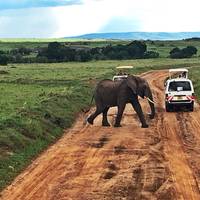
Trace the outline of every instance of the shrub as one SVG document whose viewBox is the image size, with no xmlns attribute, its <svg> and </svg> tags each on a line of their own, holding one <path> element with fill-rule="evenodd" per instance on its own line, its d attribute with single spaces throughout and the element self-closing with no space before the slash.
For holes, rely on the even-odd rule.
<svg viewBox="0 0 200 200">
<path fill-rule="evenodd" d="M 185 48 L 181 49 L 177 48 L 177 47 L 171 50 L 170 53 L 170 58 L 190 58 L 195 54 L 197 54 L 197 50 L 198 51 L 196 47 L 192 46 L 188 46 Z"/>
<path fill-rule="evenodd" d="M 89 51 L 83 50 L 81 50 L 77 52 L 79 56 L 79 60 L 77 61 L 85 62 L 91 60 L 92 58 Z"/>
<path fill-rule="evenodd" d="M 37 62 L 40 63 L 48 63 L 48 58 L 44 56 L 39 56 L 41 57 L 37 57 Z"/>
<path fill-rule="evenodd" d="M 145 52 L 146 52 L 147 48 L 146 44 L 144 42 L 140 41 L 134 41 L 132 42 L 127 45 L 127 49 L 131 58 L 141 58 L 143 57 Z"/>
<path fill-rule="evenodd" d="M 7 65 L 8 63 L 8 56 L 3 54 L 0 54 L 0 65 Z"/>
<path fill-rule="evenodd" d="M 159 53 L 154 51 L 146 51 L 144 54 L 144 58 L 158 58 L 159 57 Z"/>
</svg>

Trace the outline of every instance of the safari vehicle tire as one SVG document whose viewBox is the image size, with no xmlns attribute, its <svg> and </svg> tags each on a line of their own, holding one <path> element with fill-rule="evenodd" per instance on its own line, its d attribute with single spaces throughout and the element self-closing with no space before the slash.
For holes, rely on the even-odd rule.
<svg viewBox="0 0 200 200">
<path fill-rule="evenodd" d="M 189 111 L 193 112 L 194 110 L 194 102 L 193 102 L 188 106 L 189 110 Z"/>
<path fill-rule="evenodd" d="M 168 103 L 165 103 L 165 106 L 166 112 L 171 112 L 172 110 L 171 104 L 170 106 Z"/>
</svg>

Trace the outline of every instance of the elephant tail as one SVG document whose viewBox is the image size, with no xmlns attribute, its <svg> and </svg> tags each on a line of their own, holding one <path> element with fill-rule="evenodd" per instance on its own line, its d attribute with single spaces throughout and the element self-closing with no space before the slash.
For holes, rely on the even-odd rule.
<svg viewBox="0 0 200 200">
<path fill-rule="evenodd" d="M 92 104 L 92 103 L 94 99 L 94 93 L 91 99 L 90 105 L 85 108 L 82 109 L 82 112 L 86 113 L 90 111 Z"/>
<path fill-rule="evenodd" d="M 92 103 L 94 99 L 94 93 L 91 99 L 90 106 L 91 108 L 92 104 Z"/>
</svg>

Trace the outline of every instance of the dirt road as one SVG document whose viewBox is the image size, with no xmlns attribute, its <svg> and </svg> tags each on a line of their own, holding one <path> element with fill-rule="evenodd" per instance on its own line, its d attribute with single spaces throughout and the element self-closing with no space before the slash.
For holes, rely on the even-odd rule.
<svg viewBox="0 0 200 200">
<path fill-rule="evenodd" d="M 45 152 L 37 159 L 20 175 L 16 179 L 10 186 L 3 191 L 0 198 L 3 200 L 93 200 L 119 200 L 150 199 L 171 200 L 175 199 L 196 200 L 200 199 L 200 109 L 196 103 L 194 112 L 182 112 L 166 113 L 164 107 L 163 82 L 167 75 L 167 71 L 154 71 L 143 75 L 149 82 L 152 87 L 156 103 L 157 117 L 153 120 L 148 120 L 150 127 L 147 129 L 141 129 L 136 115 L 133 111 L 131 107 L 127 105 L 123 118 L 121 128 L 105 127 L 101 127 L 101 117 L 97 118 L 94 125 L 83 125 L 85 116 L 79 117 L 73 128 L 67 131 L 63 138 Z M 116 110 L 112 108 L 109 113 L 109 121 L 113 124 Z M 146 113 L 150 110 L 145 100 L 141 100 L 144 112 Z"/>
</svg>

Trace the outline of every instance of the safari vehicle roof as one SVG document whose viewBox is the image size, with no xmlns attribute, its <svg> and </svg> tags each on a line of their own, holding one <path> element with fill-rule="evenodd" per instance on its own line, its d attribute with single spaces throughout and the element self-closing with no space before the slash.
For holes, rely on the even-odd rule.
<svg viewBox="0 0 200 200">
<path fill-rule="evenodd" d="M 182 68 L 179 68 L 175 69 L 169 69 L 169 79 L 175 79 L 173 77 L 173 73 L 179 73 L 177 72 L 181 73 L 185 72 L 186 77 L 177 77 L 178 79 L 182 78 L 180 79 L 186 78 L 187 80 L 188 76 L 188 69 Z"/>
<path fill-rule="evenodd" d="M 169 69 L 170 74 L 172 72 L 188 72 L 188 69 L 182 68 L 179 68 L 175 69 Z"/>
<path fill-rule="evenodd" d="M 134 67 L 132 66 L 120 66 L 116 67 L 116 69 L 132 69 Z"/>
</svg>

